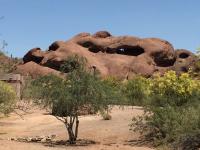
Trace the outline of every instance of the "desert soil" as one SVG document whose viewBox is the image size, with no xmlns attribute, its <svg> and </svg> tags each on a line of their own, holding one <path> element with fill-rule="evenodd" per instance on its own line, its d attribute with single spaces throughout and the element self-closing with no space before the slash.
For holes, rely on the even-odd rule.
<svg viewBox="0 0 200 150">
<path fill-rule="evenodd" d="M 66 140 L 67 136 L 66 130 L 63 124 L 58 120 L 54 117 L 46 113 L 42 110 L 35 110 L 30 113 L 26 114 L 21 119 L 17 114 L 12 114 L 7 118 L 0 119 L 0 150 L 150 150 L 153 148 L 148 148 L 147 146 L 130 142 L 138 139 L 139 134 L 129 130 L 129 125 L 133 116 L 141 115 L 143 112 L 140 107 L 126 107 L 123 109 L 116 107 L 114 107 L 111 113 L 112 119 L 107 121 L 103 120 L 101 116 L 97 115 L 80 116 L 79 138 L 84 139 L 93 140 L 97 142 L 97 144 L 90 145 L 86 146 L 56 146 L 52 147 L 46 146 L 40 143 L 26 143 L 7 140 L 13 137 L 24 137 L 45 136 L 55 134 L 57 139 L 62 140 Z"/>
</svg>

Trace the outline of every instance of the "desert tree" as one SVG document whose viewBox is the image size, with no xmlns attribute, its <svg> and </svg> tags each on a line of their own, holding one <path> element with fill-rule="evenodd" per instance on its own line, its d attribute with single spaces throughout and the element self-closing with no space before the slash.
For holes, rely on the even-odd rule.
<svg viewBox="0 0 200 150">
<path fill-rule="evenodd" d="M 55 76 L 51 75 L 42 77 L 33 81 L 34 91 L 34 96 L 37 97 L 39 103 L 51 109 L 53 115 L 58 119 L 64 123 L 67 130 L 68 131 L 69 141 L 70 144 L 75 144 L 78 136 L 79 118 L 80 112 L 82 108 L 86 106 L 90 108 L 95 113 L 103 109 L 107 109 L 110 101 L 115 98 L 115 92 L 112 91 L 108 84 L 102 81 L 98 75 L 93 73 L 94 72 L 85 68 L 87 62 L 85 58 L 76 56 L 70 56 L 64 63 L 61 68 L 64 72 L 68 72 L 66 77 L 62 78 Z"/>
</svg>

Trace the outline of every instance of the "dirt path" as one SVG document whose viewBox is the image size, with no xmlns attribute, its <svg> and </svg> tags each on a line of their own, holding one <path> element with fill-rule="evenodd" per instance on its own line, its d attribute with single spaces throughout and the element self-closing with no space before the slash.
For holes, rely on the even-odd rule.
<svg viewBox="0 0 200 150">
<path fill-rule="evenodd" d="M 129 107 L 125 107 L 124 109 L 120 109 L 116 107 L 112 111 L 111 116 L 112 114 L 112 120 L 106 121 L 102 120 L 101 116 L 96 115 L 92 116 L 81 116 L 80 119 L 79 138 L 84 139 L 95 140 L 98 144 L 81 147 L 75 146 L 76 147 L 68 146 L 62 146 L 50 147 L 35 143 L 24 143 L 5 140 L 12 137 L 29 137 L 50 135 L 53 134 L 57 135 L 57 138 L 65 140 L 67 136 L 66 130 L 63 124 L 54 117 L 50 115 L 48 115 L 41 111 L 37 111 L 33 113 L 24 116 L 24 120 L 15 115 L 10 116 L 12 117 L 1 119 L 0 122 L 0 137 L 4 140 L 0 140 L 0 150 L 150 150 L 150 148 L 143 146 L 132 146 L 126 141 L 135 140 L 137 139 L 139 135 L 130 131 L 129 130 L 128 124 L 130 124 L 132 116 L 142 115 L 142 110 L 138 107 L 134 107 L 133 109 Z"/>
</svg>

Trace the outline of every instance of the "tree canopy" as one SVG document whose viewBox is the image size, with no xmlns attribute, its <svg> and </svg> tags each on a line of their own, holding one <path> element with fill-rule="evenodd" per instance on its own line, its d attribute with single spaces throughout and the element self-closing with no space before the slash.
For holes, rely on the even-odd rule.
<svg viewBox="0 0 200 150">
<path fill-rule="evenodd" d="M 76 57 L 78 56 L 72 56 L 67 59 L 63 66 L 65 71 L 67 68 L 71 68 L 66 72 L 70 71 L 65 78 L 61 78 L 56 76 L 51 75 L 42 77 L 33 81 L 34 90 L 35 95 L 39 100 L 38 102 L 43 104 L 48 107 L 52 109 L 52 114 L 64 123 L 67 129 L 70 143 L 74 144 L 77 138 L 78 132 L 79 121 L 78 116 L 79 116 L 79 112 L 82 108 L 86 106 L 90 108 L 94 113 L 98 111 L 103 109 L 107 109 L 109 102 L 116 98 L 115 93 L 109 85 L 102 81 L 98 75 L 93 73 L 92 71 L 88 71 L 85 67 L 85 60 L 87 59 Z"/>
</svg>

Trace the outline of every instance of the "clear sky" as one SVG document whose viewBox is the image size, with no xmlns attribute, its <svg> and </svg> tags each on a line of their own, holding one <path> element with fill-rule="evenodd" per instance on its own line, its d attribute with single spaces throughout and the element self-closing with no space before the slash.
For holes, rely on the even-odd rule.
<svg viewBox="0 0 200 150">
<path fill-rule="evenodd" d="M 83 32 L 88 32 L 93 33 L 100 30 L 107 30 L 114 35 L 130 35 L 142 37 L 158 37 L 167 40 L 173 44 L 175 48 L 184 48 L 195 52 L 198 47 L 200 47 L 200 0 L 0 0 L 0 16 L 4 16 L 4 19 L 0 19 L 0 39 L 5 39 L 9 45 L 5 48 L 9 53 L 16 57 L 21 57 L 30 49 L 34 47 L 40 47 L 45 50 L 53 41 L 60 40 L 66 40 L 78 33 Z"/>
</svg>

